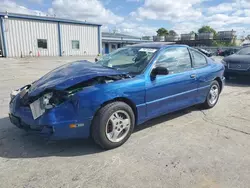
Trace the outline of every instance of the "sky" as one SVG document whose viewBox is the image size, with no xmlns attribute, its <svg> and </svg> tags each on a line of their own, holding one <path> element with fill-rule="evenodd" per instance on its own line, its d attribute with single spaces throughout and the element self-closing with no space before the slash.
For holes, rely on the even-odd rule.
<svg viewBox="0 0 250 188">
<path fill-rule="evenodd" d="M 7 12 L 46 16 L 46 15 L 85 21 L 89 22 L 102 24 L 102 31 L 114 31 L 136 36 L 151 36 L 156 35 L 156 30 L 162 26 L 168 30 L 175 30 L 178 34 L 187 33 L 191 31 L 197 31 L 202 25 L 209 25 L 217 31 L 228 30 L 236 30 L 238 37 L 250 34 L 250 0 L 166 0 L 15 0 L 0 0 L 0 11 L 2 12 L 9 11 Z"/>
</svg>

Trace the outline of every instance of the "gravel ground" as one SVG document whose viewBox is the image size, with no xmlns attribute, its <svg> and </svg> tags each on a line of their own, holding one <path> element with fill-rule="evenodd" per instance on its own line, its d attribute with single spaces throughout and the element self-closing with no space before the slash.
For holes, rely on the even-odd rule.
<svg viewBox="0 0 250 188">
<path fill-rule="evenodd" d="M 7 188 L 11 187 L 36 188 L 44 187 L 49 188 L 63 187 L 67 188 L 106 187 L 110 188 L 131 187 L 204 188 L 241 188 L 249 187 L 250 179 L 250 141 L 250 80 L 235 79 L 227 83 L 216 107 L 210 110 L 201 110 L 196 107 L 190 108 L 154 119 L 138 127 L 126 144 L 116 149 L 108 151 L 103 151 L 91 141 L 85 140 L 78 140 L 55 142 L 47 142 L 36 136 L 28 134 L 12 125 L 7 116 L 10 91 L 35 80 L 53 68 L 77 58 L 69 57 L 54 58 L 0 59 L 0 70 L 1 74 L 0 83 L 0 187 Z M 93 57 L 87 58 L 93 60 Z"/>
</svg>

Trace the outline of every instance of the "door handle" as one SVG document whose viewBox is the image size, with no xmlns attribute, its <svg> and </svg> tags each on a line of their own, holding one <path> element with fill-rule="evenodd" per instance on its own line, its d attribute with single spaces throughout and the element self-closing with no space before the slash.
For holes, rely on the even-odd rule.
<svg viewBox="0 0 250 188">
<path fill-rule="evenodd" d="M 192 78 L 196 78 L 196 76 L 197 75 L 193 74 L 189 76 Z"/>
</svg>

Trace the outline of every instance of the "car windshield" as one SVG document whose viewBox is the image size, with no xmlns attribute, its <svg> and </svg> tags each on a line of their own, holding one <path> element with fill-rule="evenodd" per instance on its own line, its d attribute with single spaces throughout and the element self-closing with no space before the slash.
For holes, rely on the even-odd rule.
<svg viewBox="0 0 250 188">
<path fill-rule="evenodd" d="M 135 47 L 125 47 L 117 50 L 109 54 L 105 55 L 98 61 L 97 60 L 97 64 L 101 64 L 103 66 L 126 72 L 127 72 L 132 75 L 136 75 L 142 73 L 146 67 L 156 51 L 158 50 L 157 48 L 153 48 Z"/>
<path fill-rule="evenodd" d="M 238 51 L 237 54 L 242 55 L 250 55 L 250 47 L 245 47 L 247 48 L 244 48 Z"/>
</svg>

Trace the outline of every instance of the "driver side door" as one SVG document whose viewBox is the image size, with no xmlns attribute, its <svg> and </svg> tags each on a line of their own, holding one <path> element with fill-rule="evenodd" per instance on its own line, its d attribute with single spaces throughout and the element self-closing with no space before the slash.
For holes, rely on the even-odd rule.
<svg viewBox="0 0 250 188">
<path fill-rule="evenodd" d="M 148 118 L 152 118 L 157 116 L 178 110 L 195 104 L 197 95 L 197 81 L 196 77 L 195 72 L 192 68 L 191 58 L 187 47 L 177 47 L 173 46 L 167 48 L 160 53 L 154 65 L 155 67 L 158 66 L 164 67 L 168 69 L 169 73 L 168 75 L 158 75 L 154 77 L 148 75 L 146 82 L 146 94 L 147 116 Z"/>
</svg>

